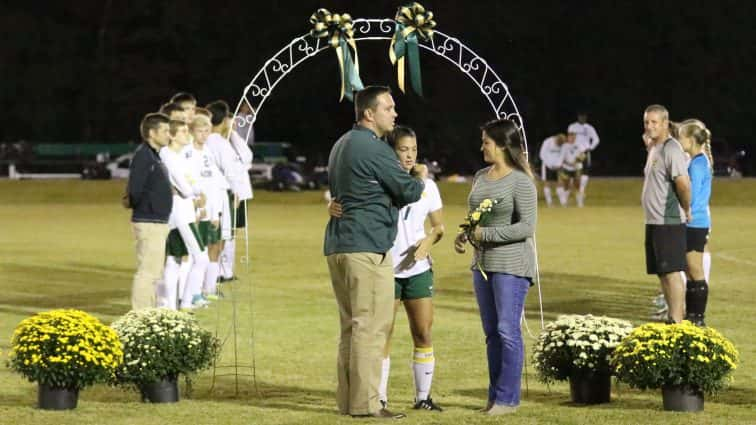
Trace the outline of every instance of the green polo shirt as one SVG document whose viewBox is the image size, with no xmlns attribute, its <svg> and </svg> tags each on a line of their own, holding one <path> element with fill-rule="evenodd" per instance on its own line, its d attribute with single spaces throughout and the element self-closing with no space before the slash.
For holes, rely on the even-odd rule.
<svg viewBox="0 0 756 425">
<path fill-rule="evenodd" d="M 409 175 L 400 165 L 395 153 L 388 144 L 370 130 L 356 124 L 353 129 L 344 134 L 334 145 L 330 153 L 328 166 L 330 191 L 333 198 L 342 204 L 342 217 L 338 218 L 331 217 L 325 232 L 324 247 L 325 255 L 340 253 L 362 252 L 385 253 L 392 247 L 397 231 L 397 217 L 398 209 L 419 199 L 424 188 L 423 182 Z"/>
</svg>

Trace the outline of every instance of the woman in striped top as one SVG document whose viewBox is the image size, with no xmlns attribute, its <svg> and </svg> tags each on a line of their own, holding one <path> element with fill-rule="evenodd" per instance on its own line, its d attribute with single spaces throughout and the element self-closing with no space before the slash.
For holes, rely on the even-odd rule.
<svg viewBox="0 0 756 425">
<path fill-rule="evenodd" d="M 692 119 L 680 123 L 678 130 L 680 143 L 691 158 L 688 168 L 691 184 L 691 210 L 692 220 L 687 223 L 687 252 L 686 319 L 700 326 L 705 326 L 704 317 L 708 296 L 708 269 L 707 265 L 708 241 L 711 223 L 709 205 L 712 181 L 711 134 L 704 124 L 700 121 Z"/>
<path fill-rule="evenodd" d="M 536 259 L 533 240 L 537 216 L 537 194 L 531 170 L 523 153 L 523 141 L 519 130 L 512 121 L 502 119 L 489 122 L 482 127 L 482 150 L 484 162 L 492 165 L 476 172 L 468 199 L 469 209 L 473 210 L 485 199 L 498 200 L 491 213 L 491 218 L 484 227 L 477 227 L 472 236 L 475 249 L 472 265 L 473 282 L 486 340 L 489 372 L 488 404 L 484 412 L 492 416 L 514 412 L 520 401 L 520 385 L 524 353 L 520 322 L 526 296 L 535 274 Z M 465 252 L 464 244 L 469 241 L 464 234 L 459 234 L 455 242 L 455 250 L 459 253 Z"/>
</svg>

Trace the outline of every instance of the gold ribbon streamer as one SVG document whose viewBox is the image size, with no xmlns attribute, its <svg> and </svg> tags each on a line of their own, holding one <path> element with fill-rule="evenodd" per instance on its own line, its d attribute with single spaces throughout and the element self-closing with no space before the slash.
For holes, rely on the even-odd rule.
<svg viewBox="0 0 756 425">
<path fill-rule="evenodd" d="M 309 34 L 314 38 L 329 38 L 328 44 L 335 49 L 338 60 L 341 78 L 340 101 L 346 96 L 351 101 L 353 89 L 361 90 L 363 86 L 359 76 L 359 62 L 356 43 L 354 39 L 354 34 L 352 18 L 349 14 L 333 14 L 325 8 L 320 8 L 310 16 L 310 22 L 313 26 Z M 349 47 L 353 53 L 353 62 L 352 57 Z"/>
<path fill-rule="evenodd" d="M 397 75 L 398 85 L 401 91 L 405 93 L 405 57 L 410 56 L 409 50 L 416 51 L 417 47 L 418 37 L 424 40 L 432 39 L 436 23 L 433 19 L 433 12 L 427 11 L 420 3 L 414 2 L 399 8 L 395 17 L 397 24 L 396 32 L 392 38 L 389 53 L 391 64 L 397 66 Z M 413 79 L 413 88 L 421 95 L 421 88 L 419 64 L 419 58 L 411 57 L 410 75 Z"/>
</svg>

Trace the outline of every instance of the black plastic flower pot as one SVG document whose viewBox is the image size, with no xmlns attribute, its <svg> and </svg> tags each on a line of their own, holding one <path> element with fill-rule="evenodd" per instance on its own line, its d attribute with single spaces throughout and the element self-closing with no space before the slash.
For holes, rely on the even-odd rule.
<svg viewBox="0 0 756 425">
<path fill-rule="evenodd" d="M 51 410 L 64 410 L 75 409 L 77 406 L 79 391 L 80 390 L 76 389 L 53 387 L 43 384 L 38 384 L 38 406 L 40 409 Z"/>
<path fill-rule="evenodd" d="M 610 402 L 611 379 L 609 374 L 591 374 L 587 375 L 578 375 L 570 377 L 570 392 L 572 402 L 580 404 L 598 404 Z"/>
<path fill-rule="evenodd" d="M 179 401 L 179 394 L 177 377 L 165 377 L 157 382 L 139 384 L 139 388 L 142 396 L 142 401 L 153 403 L 174 403 Z"/>
<path fill-rule="evenodd" d="M 662 389 L 663 406 L 666 411 L 694 412 L 704 411 L 704 394 L 700 389 L 683 386 L 664 386 Z"/>
</svg>

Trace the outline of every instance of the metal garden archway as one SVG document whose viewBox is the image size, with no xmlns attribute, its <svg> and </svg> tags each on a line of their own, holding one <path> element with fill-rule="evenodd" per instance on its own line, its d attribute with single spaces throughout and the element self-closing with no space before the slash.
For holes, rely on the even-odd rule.
<svg viewBox="0 0 756 425">
<path fill-rule="evenodd" d="M 527 140 L 522 117 L 506 84 L 484 59 L 463 43 L 459 39 L 435 30 L 432 39 L 419 41 L 419 47 L 444 58 L 453 64 L 473 81 L 490 105 L 496 118 L 505 118 L 513 120 L 518 125 L 523 135 L 525 148 L 527 152 Z M 259 116 L 266 101 L 272 94 L 277 85 L 294 69 L 305 61 L 330 47 L 327 41 L 306 34 L 296 38 L 267 60 L 245 88 L 242 98 L 238 102 L 234 115 L 237 128 L 253 125 Z M 391 40 L 395 30 L 396 21 L 392 19 L 355 19 L 353 24 L 355 40 Z M 239 112 L 244 103 L 256 113 L 252 115 L 240 115 Z"/>
</svg>

